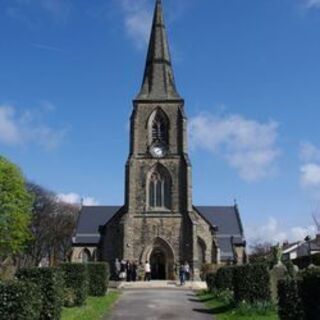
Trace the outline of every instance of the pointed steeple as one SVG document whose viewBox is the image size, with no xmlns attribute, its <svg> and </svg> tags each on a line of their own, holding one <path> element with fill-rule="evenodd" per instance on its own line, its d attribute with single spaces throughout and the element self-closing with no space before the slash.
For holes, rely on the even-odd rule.
<svg viewBox="0 0 320 320">
<path fill-rule="evenodd" d="M 155 10 L 152 27 L 148 52 L 145 70 L 141 89 L 136 99 L 137 100 L 160 101 L 177 100 L 181 100 L 176 88 L 170 55 L 168 41 L 165 27 L 161 0 L 157 0 Z"/>
</svg>

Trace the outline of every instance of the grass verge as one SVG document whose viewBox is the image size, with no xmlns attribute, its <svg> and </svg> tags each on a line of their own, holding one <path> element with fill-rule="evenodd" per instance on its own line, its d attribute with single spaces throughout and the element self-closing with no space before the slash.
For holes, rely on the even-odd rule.
<svg viewBox="0 0 320 320">
<path fill-rule="evenodd" d="M 204 292 L 200 292 L 198 295 L 199 300 L 204 303 L 208 309 L 208 313 L 212 314 L 215 320 L 260 320 L 277 320 L 279 319 L 276 311 L 260 311 L 253 308 L 245 307 L 244 306 L 240 307 L 236 307 L 231 304 L 223 302 L 223 301 L 216 298 L 212 293 Z"/>
<path fill-rule="evenodd" d="M 106 296 L 102 297 L 88 297 L 85 305 L 81 307 L 69 308 L 64 308 L 62 314 L 62 320 L 99 320 L 103 319 L 103 317 L 109 313 L 113 305 L 117 300 L 120 294 L 119 292 L 114 291 L 110 291 Z"/>
</svg>

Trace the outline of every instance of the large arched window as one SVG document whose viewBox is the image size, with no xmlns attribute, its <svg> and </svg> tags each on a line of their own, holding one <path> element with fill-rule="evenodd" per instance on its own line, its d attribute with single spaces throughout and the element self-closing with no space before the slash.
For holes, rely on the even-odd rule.
<svg viewBox="0 0 320 320">
<path fill-rule="evenodd" d="M 154 111 L 150 117 L 149 122 L 150 138 L 150 144 L 155 143 L 162 143 L 166 145 L 168 145 L 169 139 L 169 121 L 167 115 L 162 111 L 163 110 L 159 108 Z"/>
<path fill-rule="evenodd" d="M 83 263 L 87 263 L 91 261 L 91 256 L 90 252 L 86 247 L 81 253 L 81 262 Z"/>
<path fill-rule="evenodd" d="M 171 180 L 169 174 L 165 168 L 161 166 L 158 166 L 150 172 L 148 179 L 148 203 L 150 208 L 165 208 L 169 209 L 171 205 Z"/>
</svg>

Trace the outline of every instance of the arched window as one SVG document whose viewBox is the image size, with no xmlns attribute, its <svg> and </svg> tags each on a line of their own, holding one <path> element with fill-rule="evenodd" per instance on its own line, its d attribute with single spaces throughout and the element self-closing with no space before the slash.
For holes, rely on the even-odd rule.
<svg viewBox="0 0 320 320">
<path fill-rule="evenodd" d="M 148 185 L 149 207 L 152 208 L 165 208 L 169 209 L 171 205 L 171 181 L 169 173 L 163 167 L 159 167 L 152 171 L 149 177 Z"/>
<path fill-rule="evenodd" d="M 81 257 L 81 262 L 83 263 L 87 263 L 91 261 L 91 255 L 89 250 L 88 249 L 84 249 L 82 252 Z"/>
<path fill-rule="evenodd" d="M 162 142 L 167 144 L 167 130 L 165 122 L 164 124 L 164 120 L 158 113 L 152 124 L 152 141 L 155 142 Z"/>
<path fill-rule="evenodd" d="M 199 265 L 202 266 L 206 261 L 206 247 L 205 243 L 202 239 L 198 237 L 197 246 L 198 253 L 198 257 Z"/>
<path fill-rule="evenodd" d="M 152 113 L 149 124 L 150 128 L 151 143 L 162 143 L 166 145 L 167 145 L 169 141 L 168 126 L 169 121 L 168 118 L 164 112 L 159 108 Z"/>
</svg>

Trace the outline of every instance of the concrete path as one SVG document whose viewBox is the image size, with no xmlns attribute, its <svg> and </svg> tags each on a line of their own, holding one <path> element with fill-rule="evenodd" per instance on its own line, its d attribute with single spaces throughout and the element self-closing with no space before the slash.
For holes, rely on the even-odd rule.
<svg viewBox="0 0 320 320">
<path fill-rule="evenodd" d="M 184 286 L 181 287 L 178 281 L 154 281 L 154 280 L 150 282 L 115 282 L 110 282 L 109 286 L 110 288 L 121 289 L 178 289 L 187 290 L 185 289 L 192 290 L 206 290 L 207 286 L 206 282 L 196 281 L 187 281 Z"/>
<path fill-rule="evenodd" d="M 132 290 L 124 290 L 120 299 L 115 306 L 113 312 L 107 319 L 110 320 L 188 320 L 212 320 L 213 317 L 201 302 L 199 302 L 194 292 L 189 290 L 157 289 L 134 289 Z"/>
</svg>

